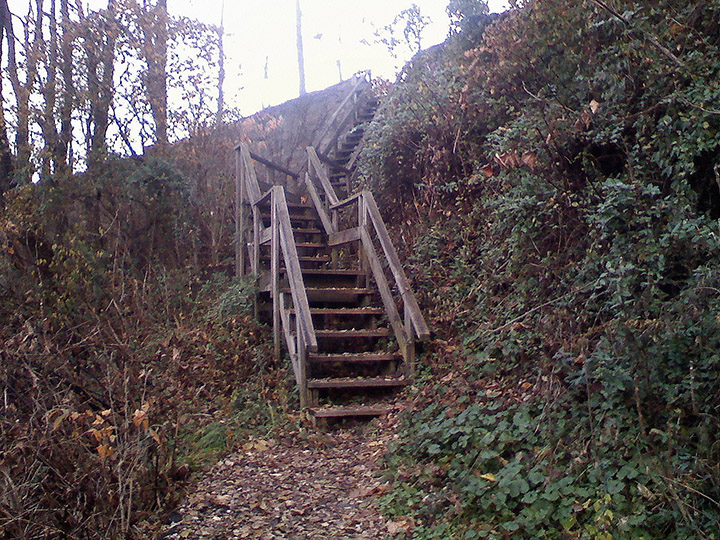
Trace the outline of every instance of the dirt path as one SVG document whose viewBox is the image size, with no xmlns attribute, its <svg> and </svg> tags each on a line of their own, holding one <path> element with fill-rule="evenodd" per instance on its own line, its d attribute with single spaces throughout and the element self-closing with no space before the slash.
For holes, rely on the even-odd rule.
<svg viewBox="0 0 720 540">
<path fill-rule="evenodd" d="M 388 487 L 378 481 L 376 464 L 383 451 L 384 442 L 367 434 L 365 432 L 339 431 L 327 433 L 309 433 L 303 438 L 296 436 L 273 441 L 255 440 L 246 444 L 242 452 L 233 455 L 221 462 L 200 481 L 196 489 L 176 512 L 175 521 L 168 526 L 163 538 L 169 540 L 188 538 L 197 539 L 321 540 L 326 539 L 381 540 L 387 538 L 394 524 L 381 517 L 371 503 L 376 496 Z"/>
</svg>

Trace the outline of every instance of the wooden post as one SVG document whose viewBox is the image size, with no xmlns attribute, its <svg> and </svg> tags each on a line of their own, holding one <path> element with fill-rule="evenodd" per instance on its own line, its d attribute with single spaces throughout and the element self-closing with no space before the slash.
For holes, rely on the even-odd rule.
<svg viewBox="0 0 720 540">
<path fill-rule="evenodd" d="M 279 284 L 279 254 L 280 248 L 279 233 L 276 207 L 278 202 L 277 199 L 277 190 L 282 188 L 277 186 L 272 188 L 271 195 L 271 232 L 272 236 L 271 243 L 271 262 L 270 266 L 273 319 L 273 334 L 275 354 L 276 361 L 280 361 L 281 357 L 280 331 L 281 331 L 280 317 Z"/>
<path fill-rule="evenodd" d="M 245 189 L 244 170 L 242 162 L 242 155 L 239 147 L 236 151 L 236 173 L 235 196 L 235 275 L 239 277 L 245 275 L 245 209 L 244 205 L 245 199 Z"/>
<path fill-rule="evenodd" d="M 358 228 L 363 231 L 369 234 L 367 223 L 367 215 L 365 199 L 362 193 L 358 199 Z M 364 282 L 363 287 L 369 287 L 369 276 L 367 275 L 368 267 L 367 258 L 365 257 L 362 242 L 358 242 L 358 257 L 361 270 L 365 272 Z"/>
<path fill-rule="evenodd" d="M 253 220 L 252 243 L 252 260 L 251 265 L 254 276 L 258 278 L 260 274 L 260 246 L 259 241 L 260 231 L 262 227 L 262 219 L 260 214 L 260 210 L 257 205 L 253 205 Z"/>
<path fill-rule="evenodd" d="M 406 349 L 403 356 L 407 366 L 407 375 L 412 377 L 415 373 L 415 334 L 409 310 L 405 305 L 404 307 L 404 323 L 407 336 Z"/>
<path fill-rule="evenodd" d="M 300 403 L 301 408 L 305 408 L 309 406 L 309 400 L 307 384 L 307 347 L 305 342 L 304 331 L 300 317 L 296 317 L 296 335 L 297 343 L 298 365 L 298 383 Z"/>
</svg>

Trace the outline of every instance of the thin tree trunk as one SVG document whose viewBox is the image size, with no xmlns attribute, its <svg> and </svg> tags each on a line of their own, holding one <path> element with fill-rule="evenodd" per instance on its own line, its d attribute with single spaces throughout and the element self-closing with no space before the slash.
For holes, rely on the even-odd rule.
<svg viewBox="0 0 720 540">
<path fill-rule="evenodd" d="M 216 126 L 220 126 L 222 122 L 222 117 L 224 110 L 224 90 L 225 70 L 224 59 L 225 61 L 224 46 L 224 2 L 223 0 L 222 7 L 220 27 L 218 31 L 219 61 L 218 84 L 218 107 L 216 119 Z"/>
<path fill-rule="evenodd" d="M 43 113 L 43 119 L 41 127 L 45 144 L 41 162 L 42 179 L 47 179 L 51 178 L 52 173 L 56 171 L 60 160 L 57 155 L 58 145 L 58 133 L 55 121 L 55 110 L 57 91 L 56 84 L 58 65 L 58 37 L 56 13 L 56 0 L 51 0 L 49 13 L 47 14 L 50 34 L 50 40 L 47 45 L 48 49 L 46 65 L 46 80 L 42 90 L 45 102 L 45 107 Z"/>
<path fill-rule="evenodd" d="M 144 25 L 145 40 L 144 47 L 144 55 L 147 63 L 146 86 L 148 99 L 156 127 L 156 137 L 158 145 L 163 146 L 168 143 L 167 128 L 167 76 L 166 72 L 167 56 L 167 39 L 168 25 L 167 0 L 158 0 L 149 23 Z"/>
<path fill-rule="evenodd" d="M 114 76 L 115 46 L 117 35 L 116 4 L 115 0 L 109 0 L 107 9 L 103 15 L 106 20 L 105 30 L 102 35 L 96 36 L 98 40 L 98 49 L 88 48 L 89 95 L 92 96 L 90 120 L 91 125 L 90 138 L 90 146 L 88 158 L 88 167 L 93 168 L 103 161 L 107 155 L 106 138 L 109 121 L 109 112 L 112 100 L 114 87 L 113 82 Z M 94 36 L 90 32 L 89 37 Z"/>
<path fill-rule="evenodd" d="M 62 21 L 61 60 L 61 66 L 63 82 L 63 97 L 60 112 L 61 131 L 58 142 L 57 155 L 62 157 L 63 169 L 59 173 L 64 174 L 73 169 L 72 137 L 72 111 L 74 103 L 75 88 L 72 77 L 73 73 L 73 61 L 72 57 L 74 37 L 69 12 L 68 0 L 60 0 Z"/>
<path fill-rule="evenodd" d="M 0 7 L 4 14 L 6 35 L 8 47 L 8 73 L 16 102 L 17 114 L 17 126 L 15 136 L 15 140 L 17 156 L 15 166 L 15 182 L 23 182 L 29 180 L 30 176 L 29 171 L 30 152 L 29 141 L 29 98 L 30 74 L 28 73 L 28 84 L 24 84 L 20 81 L 16 53 L 16 41 L 12 21 L 12 15 L 8 7 L 7 0 L 0 0 Z M 26 36 L 26 43 L 30 37 Z"/>
<path fill-rule="evenodd" d="M 13 169 L 12 156 L 10 149 L 6 123 L 4 115 L 4 99 L 2 91 L 4 77 L 0 76 L 0 204 L 2 203 L 3 193 L 11 187 Z M 6 25 L 11 23 L 6 0 L 0 0 L 0 65 L 2 65 L 4 52 L 3 45 L 3 40 L 6 33 Z"/>
<path fill-rule="evenodd" d="M 296 0 L 296 22 L 297 44 L 299 79 L 299 94 L 303 96 L 306 92 L 304 58 L 304 54 L 302 34 L 302 27 L 301 20 L 302 16 L 300 6 L 300 0 Z"/>
</svg>

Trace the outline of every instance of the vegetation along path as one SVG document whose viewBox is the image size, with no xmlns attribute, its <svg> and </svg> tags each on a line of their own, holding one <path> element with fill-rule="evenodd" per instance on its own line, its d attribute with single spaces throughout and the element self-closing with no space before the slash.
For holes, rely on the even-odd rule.
<svg viewBox="0 0 720 540">
<path fill-rule="evenodd" d="M 167 540 L 185 538 L 240 539 L 249 538 L 261 540 L 292 539 L 381 539 L 402 529 L 404 524 L 382 518 L 372 504 L 373 497 L 390 488 L 377 479 L 375 464 L 384 451 L 384 441 L 366 431 L 344 431 L 288 436 L 275 440 L 254 439 L 247 443 L 240 452 L 221 461 L 199 483 L 196 490 L 174 514 L 163 537 Z"/>
</svg>

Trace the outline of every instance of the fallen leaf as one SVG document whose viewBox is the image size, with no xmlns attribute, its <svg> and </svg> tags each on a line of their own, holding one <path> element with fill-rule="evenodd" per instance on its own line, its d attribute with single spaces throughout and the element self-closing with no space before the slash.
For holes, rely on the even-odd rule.
<svg viewBox="0 0 720 540">
<path fill-rule="evenodd" d="M 533 152 L 527 151 L 522 156 L 522 162 L 532 170 L 536 169 L 537 163 L 537 155 Z"/>
<path fill-rule="evenodd" d="M 104 460 L 112 456 L 113 454 L 113 448 L 106 444 L 105 444 L 97 446 L 97 451 L 100 457 Z"/>
</svg>

